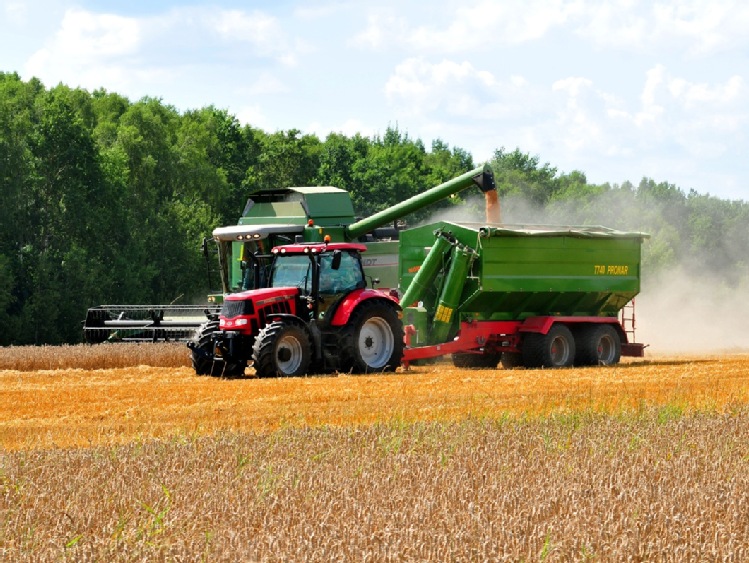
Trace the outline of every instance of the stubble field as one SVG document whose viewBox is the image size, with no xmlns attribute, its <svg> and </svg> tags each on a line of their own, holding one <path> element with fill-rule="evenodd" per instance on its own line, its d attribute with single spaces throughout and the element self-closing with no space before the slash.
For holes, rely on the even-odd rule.
<svg viewBox="0 0 749 563">
<path fill-rule="evenodd" d="M 615 367 L 560 370 L 457 370 L 446 362 L 395 374 L 258 380 L 252 377 L 225 380 L 194 376 L 183 346 L 118 346 L 3 349 L 0 359 L 0 556 L 12 560 L 456 560 L 620 561 L 625 560 L 745 560 L 749 550 L 749 354 L 690 357 L 653 357 L 625 362 Z"/>
</svg>

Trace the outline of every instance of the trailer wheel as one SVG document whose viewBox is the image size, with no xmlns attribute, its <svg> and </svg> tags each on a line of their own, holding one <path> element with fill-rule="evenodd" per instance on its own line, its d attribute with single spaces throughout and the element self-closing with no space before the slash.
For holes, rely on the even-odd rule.
<svg viewBox="0 0 749 563">
<path fill-rule="evenodd" d="M 305 375 L 309 369 L 311 357 L 311 348 L 309 336 L 304 328 L 296 324 L 279 321 L 274 321 L 261 330 L 253 347 L 253 354 L 254 366 L 258 377 L 288 377 Z"/>
<path fill-rule="evenodd" d="M 355 310 L 344 329 L 341 340 L 340 370 L 353 373 L 392 372 L 400 365 L 403 354 L 403 344 L 404 332 L 395 307 L 386 303 L 366 301 Z"/>
<path fill-rule="evenodd" d="M 575 341 L 571 331 L 565 325 L 555 324 L 546 335 L 535 333 L 527 333 L 523 339 L 522 352 L 522 357 L 524 365 L 531 368 L 542 367 L 555 368 L 568 367 L 573 364 L 575 357 Z"/>
<path fill-rule="evenodd" d="M 496 368 L 500 360 L 501 353 L 485 353 L 458 353 L 452 354 L 453 365 L 457 368 Z"/>
<path fill-rule="evenodd" d="M 504 369 L 512 369 L 524 366 L 522 354 L 518 353 L 504 352 L 501 357 L 501 364 Z"/>
<path fill-rule="evenodd" d="M 621 352 L 621 339 L 617 331 L 613 326 L 606 324 L 600 325 L 593 325 L 581 327 L 577 335 L 576 343 L 577 351 L 577 355 L 576 364 L 581 366 L 612 365 L 620 362 Z"/>
</svg>

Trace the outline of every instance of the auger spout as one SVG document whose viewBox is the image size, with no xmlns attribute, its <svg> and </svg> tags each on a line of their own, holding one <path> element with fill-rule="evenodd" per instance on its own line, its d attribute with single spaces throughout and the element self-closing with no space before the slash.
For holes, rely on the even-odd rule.
<svg viewBox="0 0 749 563">
<path fill-rule="evenodd" d="M 409 214 L 415 211 L 461 191 L 475 184 L 483 192 L 496 191 L 493 171 L 488 163 L 482 166 L 401 202 L 371 216 L 351 224 L 345 230 L 345 239 L 354 240 L 363 235 Z"/>
</svg>

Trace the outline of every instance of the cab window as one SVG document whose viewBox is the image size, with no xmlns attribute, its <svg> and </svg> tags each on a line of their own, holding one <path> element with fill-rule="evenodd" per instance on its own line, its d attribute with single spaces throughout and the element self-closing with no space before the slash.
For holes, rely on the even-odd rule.
<svg viewBox="0 0 749 563">
<path fill-rule="evenodd" d="M 320 255 L 320 293 L 325 294 L 332 294 L 348 292 L 361 287 L 365 285 L 360 263 L 356 255 L 349 252 L 343 251 L 341 257 L 340 267 L 336 270 L 332 269 L 333 253 L 328 253 Z"/>
</svg>

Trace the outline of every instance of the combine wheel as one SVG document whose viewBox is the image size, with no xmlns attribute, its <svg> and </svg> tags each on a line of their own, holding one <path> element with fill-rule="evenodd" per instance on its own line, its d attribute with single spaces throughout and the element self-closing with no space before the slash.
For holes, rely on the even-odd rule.
<svg viewBox="0 0 749 563">
<path fill-rule="evenodd" d="M 266 326 L 258 335 L 253 348 L 253 354 L 254 366 L 258 377 L 295 376 L 305 375 L 309 369 L 311 357 L 311 346 L 309 336 L 304 328 L 296 324 L 275 321 Z"/>
<path fill-rule="evenodd" d="M 350 318 L 342 336 L 341 360 L 340 367 L 341 371 L 350 371 L 356 373 L 365 373 L 394 371 L 400 365 L 403 354 L 403 344 L 404 332 L 395 307 L 386 303 L 380 302 L 364 301 L 355 311 Z"/>
<path fill-rule="evenodd" d="M 458 353 L 452 354 L 453 365 L 458 368 L 496 368 L 500 360 L 501 353 L 488 353 Z"/>
<path fill-rule="evenodd" d="M 619 334 L 613 326 L 605 324 L 582 327 L 578 333 L 576 341 L 577 355 L 576 364 L 583 366 L 606 365 L 613 365 L 619 362 L 621 355 L 621 340 Z"/>
<path fill-rule="evenodd" d="M 575 341 L 571 331 L 566 326 L 555 323 L 546 335 L 535 333 L 529 333 L 525 335 L 522 347 L 522 359 L 525 366 L 531 368 L 542 367 L 555 368 L 568 367 L 573 364 L 575 357 Z"/>
</svg>

